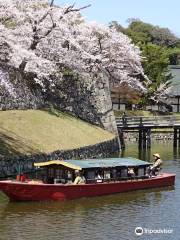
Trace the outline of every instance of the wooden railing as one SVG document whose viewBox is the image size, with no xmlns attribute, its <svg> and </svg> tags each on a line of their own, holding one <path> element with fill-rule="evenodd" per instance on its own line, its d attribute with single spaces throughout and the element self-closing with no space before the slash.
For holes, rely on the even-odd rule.
<svg viewBox="0 0 180 240">
<path fill-rule="evenodd" d="M 116 117 L 116 121 L 117 125 L 119 128 L 138 127 L 144 126 L 145 127 L 173 127 L 177 125 L 180 125 L 180 116 L 178 115 L 166 115 L 164 116 L 158 116 L 146 117 L 142 116 L 126 117 Z"/>
</svg>

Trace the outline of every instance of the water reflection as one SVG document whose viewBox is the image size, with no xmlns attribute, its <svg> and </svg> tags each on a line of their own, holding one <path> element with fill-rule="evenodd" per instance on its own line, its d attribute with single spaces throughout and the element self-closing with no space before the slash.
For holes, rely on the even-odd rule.
<svg viewBox="0 0 180 240">
<path fill-rule="evenodd" d="M 180 159 L 180 147 L 173 147 L 172 143 L 166 142 L 156 143 L 158 142 L 153 142 L 152 144 L 152 148 L 142 149 L 138 149 L 138 148 L 137 144 L 131 143 L 127 143 L 126 145 L 126 149 L 123 149 L 121 152 L 121 157 L 125 157 L 132 156 L 143 160 L 150 161 L 151 161 L 153 153 L 158 152 L 162 157 L 165 160 Z"/>
<path fill-rule="evenodd" d="M 98 234 L 94 228 L 98 226 L 100 227 L 98 231 L 102 228 L 103 233 L 105 238 L 108 233 L 103 227 L 110 227 L 107 224 L 110 219 L 113 221 L 111 228 L 119 226 L 118 233 L 122 234 L 122 230 L 124 227 L 124 221 L 129 222 L 135 226 L 137 214 L 138 212 L 139 218 L 143 218 L 144 208 L 148 208 L 153 202 L 155 206 L 158 206 L 164 197 L 164 193 L 173 192 L 174 188 L 161 188 L 152 190 L 132 192 L 102 197 L 64 202 L 58 202 L 14 203 L 6 203 L 0 214 L 1 218 L 0 222 L 1 228 L 0 232 L 4 239 L 8 239 L 8 235 L 12 237 L 15 232 L 20 237 L 22 237 L 31 233 L 31 237 L 37 238 L 39 232 L 45 231 L 45 240 L 51 234 L 55 234 L 55 239 L 59 239 L 57 234 L 61 232 L 61 240 L 67 237 L 69 227 L 76 234 L 76 239 L 80 239 L 79 234 L 84 240 L 86 236 L 79 230 L 83 227 L 84 231 L 88 234 L 94 235 L 94 231 Z M 19 233 L 20 229 L 27 233 Z M 86 229 L 85 222 L 89 228 Z M 133 223 L 133 219 L 134 217 L 135 223 Z M 113 231 L 112 234 L 116 234 Z M 105 226 L 102 225 L 104 222 Z"/>
<path fill-rule="evenodd" d="M 180 147 L 173 147 L 173 153 L 174 159 L 180 159 Z"/>
<path fill-rule="evenodd" d="M 78 211 L 81 212 L 92 209 L 101 208 L 106 207 L 104 206 L 131 204 L 138 201 L 140 203 L 147 205 L 150 203 L 150 199 L 147 197 L 147 193 L 154 194 L 154 200 L 158 201 L 161 197 L 163 191 L 173 191 L 175 187 L 167 187 L 165 188 L 161 188 L 145 190 L 136 191 L 127 193 L 123 193 L 114 195 L 110 195 L 102 197 L 88 198 L 79 199 L 77 200 L 57 202 L 50 201 L 44 202 L 21 202 L 23 203 L 17 202 L 8 202 L 7 198 L 5 204 L 3 204 L 5 209 L 1 208 L 1 217 L 11 214 L 21 216 L 22 214 L 23 218 L 26 214 L 31 214 L 39 212 L 39 213 L 48 211 L 57 213 L 68 212 L 74 212 Z"/>
<path fill-rule="evenodd" d="M 140 159 L 148 161 L 152 160 L 151 159 L 151 150 L 152 149 L 148 148 L 146 149 L 142 150 L 144 149 L 139 149 L 137 158 Z M 122 149 L 120 157 L 126 157 L 126 150 L 124 149 Z"/>
</svg>

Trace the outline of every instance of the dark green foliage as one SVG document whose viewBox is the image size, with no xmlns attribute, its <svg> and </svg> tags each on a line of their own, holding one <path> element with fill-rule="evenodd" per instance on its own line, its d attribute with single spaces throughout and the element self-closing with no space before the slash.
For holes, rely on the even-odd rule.
<svg viewBox="0 0 180 240">
<path fill-rule="evenodd" d="M 169 87 L 171 83 L 171 80 L 173 77 L 169 69 L 169 53 L 166 47 L 159 46 L 155 44 L 149 43 L 148 43 L 141 46 L 142 54 L 145 58 L 143 59 L 142 63 L 144 70 L 145 73 L 151 81 L 151 84 L 148 85 L 148 91 L 147 93 L 141 101 L 142 105 L 150 104 L 151 100 L 150 102 L 151 97 L 155 95 L 159 90 L 160 85 L 165 84 L 163 89 L 161 90 L 163 91 Z M 160 92 L 159 94 L 164 94 Z"/>
<path fill-rule="evenodd" d="M 126 30 L 126 34 L 132 39 L 135 44 L 145 44 L 153 41 L 151 31 L 152 33 L 153 28 L 151 24 L 147 24 L 142 22 L 143 21 L 137 20 L 133 20 L 129 25 L 129 26 Z"/>
<path fill-rule="evenodd" d="M 180 65 L 180 46 L 178 47 L 170 48 L 168 49 L 169 53 L 169 58 L 171 66 L 172 65 Z"/>
<path fill-rule="evenodd" d="M 141 50 L 142 54 L 142 63 L 144 71 L 147 76 L 152 82 L 148 85 L 148 91 L 146 95 L 141 99 L 141 105 L 145 105 L 149 103 L 152 96 L 158 93 L 160 85 L 161 87 L 163 83 L 165 88 L 161 91 L 165 91 L 170 85 L 173 77 L 169 69 L 169 64 L 173 65 L 180 64 L 180 39 L 173 34 L 168 28 L 161 28 L 148 23 L 145 23 L 138 19 L 128 19 L 129 24 L 128 28 L 124 28 L 115 21 L 111 22 L 110 26 L 114 26 L 117 30 L 129 36 L 134 44 L 138 45 Z"/>
<path fill-rule="evenodd" d="M 166 47 L 173 47 L 177 46 L 180 42 L 180 39 L 173 34 L 168 28 L 162 28 L 158 26 L 155 26 L 151 24 L 142 22 L 141 20 L 140 20 L 135 19 L 131 20 L 129 25 L 127 29 L 126 30 L 127 35 L 132 38 L 133 42 L 137 44 L 137 43 L 141 42 L 142 43 L 151 43 Z"/>
<path fill-rule="evenodd" d="M 169 54 L 166 48 L 150 43 L 145 44 L 147 45 L 143 45 L 141 46 L 142 54 L 145 57 L 142 62 L 143 67 L 146 75 L 148 75 L 149 79 L 151 80 L 153 85 L 155 84 L 155 85 L 169 81 L 172 77 L 170 73 L 169 72 L 169 67 L 168 69 L 169 63 Z"/>
</svg>

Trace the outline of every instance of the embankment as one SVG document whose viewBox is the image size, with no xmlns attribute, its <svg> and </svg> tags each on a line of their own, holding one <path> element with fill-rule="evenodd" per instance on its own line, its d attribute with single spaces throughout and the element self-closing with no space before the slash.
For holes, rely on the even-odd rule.
<svg viewBox="0 0 180 240">
<path fill-rule="evenodd" d="M 22 171 L 31 171 L 33 168 L 33 162 L 62 158 L 66 159 L 77 158 L 81 159 L 85 158 L 106 157 L 119 151 L 118 139 L 111 133 L 102 129 L 99 127 L 88 123 L 69 115 L 53 109 L 46 109 L 42 110 L 22 110 L 0 111 L 0 177 L 4 177 L 16 174 L 20 166 Z"/>
</svg>

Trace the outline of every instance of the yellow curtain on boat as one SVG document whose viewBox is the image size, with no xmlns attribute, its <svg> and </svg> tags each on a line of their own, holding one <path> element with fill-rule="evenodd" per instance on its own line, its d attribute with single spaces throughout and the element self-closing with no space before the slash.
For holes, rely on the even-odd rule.
<svg viewBox="0 0 180 240">
<path fill-rule="evenodd" d="M 67 162 L 68 161 L 56 160 L 51 160 L 51 161 L 36 163 L 34 163 L 34 166 L 39 167 L 44 167 L 52 165 L 60 165 L 76 170 L 82 170 L 82 169 L 81 167 Z"/>
</svg>

